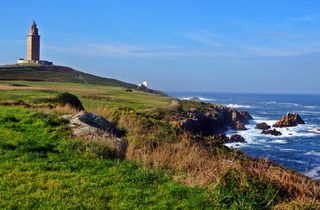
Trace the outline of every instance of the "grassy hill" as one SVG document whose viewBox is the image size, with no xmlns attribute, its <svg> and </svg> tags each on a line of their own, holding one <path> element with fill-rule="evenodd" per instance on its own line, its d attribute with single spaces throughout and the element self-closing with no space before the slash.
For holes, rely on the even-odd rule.
<svg viewBox="0 0 320 210">
<path fill-rule="evenodd" d="M 251 158 L 237 151 L 230 150 L 222 145 L 210 144 L 215 139 L 205 139 L 200 136 L 190 136 L 165 121 L 159 113 L 166 111 L 169 115 L 176 110 L 208 105 L 200 102 L 189 102 L 178 101 L 166 96 L 145 92 L 116 80 L 99 78 L 62 67 L 49 70 L 42 67 L 33 66 L 29 67 L 7 67 L 0 70 L 0 208 L 13 209 L 71 209 L 228 209 L 320 209 L 320 183 L 302 175 L 273 164 L 268 161 Z M 76 113 L 76 111 L 52 106 L 52 99 L 62 92 L 70 92 L 78 97 L 86 110 L 103 116 L 125 132 L 124 139 L 129 141 L 125 159 L 116 159 L 108 154 L 109 149 L 102 145 L 89 143 L 82 139 L 76 139 L 72 137 L 66 123 L 60 116 L 66 113 Z"/>
<path fill-rule="evenodd" d="M 63 82 L 78 83 L 100 85 L 117 86 L 129 88 L 137 88 L 136 85 L 109 78 L 105 78 L 81 72 L 68 67 L 62 66 L 54 66 L 56 65 L 51 66 L 31 65 L 25 66 L 13 65 L 11 66 L 4 66 L 0 67 L 0 80 L 14 80 L 37 81 Z"/>
</svg>

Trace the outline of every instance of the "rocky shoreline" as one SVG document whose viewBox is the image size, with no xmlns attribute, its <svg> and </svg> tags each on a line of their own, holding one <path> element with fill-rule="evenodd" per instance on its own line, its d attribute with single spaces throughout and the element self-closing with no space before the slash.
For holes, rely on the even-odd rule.
<svg viewBox="0 0 320 210">
<path fill-rule="evenodd" d="M 190 133 L 206 137 L 211 137 L 216 140 L 220 142 L 227 143 L 239 142 L 244 143 L 245 139 L 241 136 L 237 134 L 232 135 L 229 137 L 224 134 L 229 129 L 237 131 L 247 130 L 246 126 L 253 118 L 248 111 L 239 111 L 235 109 L 224 106 L 211 104 L 207 104 L 206 108 L 191 108 L 187 111 L 180 111 L 170 116 L 165 120 L 169 121 L 172 125 L 179 127 L 184 130 Z M 295 113 L 288 113 L 285 115 L 273 125 L 269 125 L 265 122 L 257 123 L 255 128 L 261 130 L 261 135 L 267 135 L 280 136 L 283 134 L 275 128 L 291 127 L 296 126 L 300 124 L 305 124 L 304 120 L 303 120 L 299 114 Z"/>
</svg>

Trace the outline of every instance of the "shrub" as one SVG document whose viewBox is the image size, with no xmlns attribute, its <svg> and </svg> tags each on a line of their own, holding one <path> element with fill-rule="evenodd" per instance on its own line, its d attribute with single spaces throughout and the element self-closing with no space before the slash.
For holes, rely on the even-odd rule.
<svg viewBox="0 0 320 210">
<path fill-rule="evenodd" d="M 81 102 L 78 98 L 78 97 L 70 93 L 65 92 L 58 95 L 54 100 L 54 102 L 61 106 L 66 106 L 68 105 L 75 109 L 79 111 L 84 110 L 84 108 Z"/>
</svg>

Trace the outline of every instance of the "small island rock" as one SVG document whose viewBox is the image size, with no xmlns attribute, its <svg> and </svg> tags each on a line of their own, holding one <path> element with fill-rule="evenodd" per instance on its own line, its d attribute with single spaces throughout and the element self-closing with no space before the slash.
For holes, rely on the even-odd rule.
<svg viewBox="0 0 320 210">
<path fill-rule="evenodd" d="M 268 135 L 279 136 L 283 134 L 281 132 L 276 130 L 277 129 L 272 129 L 274 130 L 262 130 L 261 134 Z"/>
<path fill-rule="evenodd" d="M 256 127 L 254 128 L 261 130 L 267 130 L 271 128 L 271 126 L 264 122 L 256 124 Z"/>
<path fill-rule="evenodd" d="M 276 122 L 273 126 L 274 127 L 293 127 L 298 125 L 299 124 L 305 124 L 305 123 L 302 119 L 299 114 L 295 113 L 287 113 L 282 119 Z"/>
<path fill-rule="evenodd" d="M 239 142 L 244 143 L 245 141 L 244 137 L 240 136 L 242 135 L 235 134 L 231 136 L 229 140 L 229 142 Z"/>
</svg>

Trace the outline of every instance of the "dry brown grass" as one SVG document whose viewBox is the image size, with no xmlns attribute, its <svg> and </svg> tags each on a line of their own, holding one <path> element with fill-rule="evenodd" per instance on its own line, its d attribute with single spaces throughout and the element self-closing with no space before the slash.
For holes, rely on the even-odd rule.
<svg viewBox="0 0 320 210">
<path fill-rule="evenodd" d="M 219 183 L 220 178 L 224 176 L 230 169 L 238 169 L 240 172 L 241 166 L 238 162 L 223 155 L 218 155 L 214 156 L 210 155 L 206 149 L 199 145 L 191 143 L 184 135 L 181 140 L 174 143 L 167 142 L 161 143 L 153 149 L 149 145 L 141 146 L 131 143 L 128 148 L 126 158 L 130 160 L 140 160 L 146 168 L 167 169 L 175 171 L 175 177 L 180 181 L 192 186 L 206 186 Z"/>
<path fill-rule="evenodd" d="M 280 203 L 277 205 L 276 205 L 274 209 L 279 210 L 301 210 L 306 209 L 310 210 L 312 209 L 316 210 L 320 209 L 320 201 L 316 199 L 308 198 L 310 197 L 301 196 L 303 197 L 298 197 L 292 200 Z"/>
<path fill-rule="evenodd" d="M 115 113 L 109 110 L 100 110 L 100 114 L 115 122 L 120 126 L 128 130 L 127 134 L 129 142 L 126 158 L 130 160 L 138 160 L 147 168 L 170 170 L 175 176 L 177 180 L 192 186 L 208 186 L 215 187 L 229 170 L 234 169 L 239 173 L 243 173 L 243 177 L 250 176 L 257 177 L 261 182 L 276 184 L 287 190 L 291 195 L 295 203 L 284 203 L 280 205 L 287 206 L 294 205 L 297 203 L 302 205 L 305 201 L 315 203 L 320 200 L 320 182 L 272 163 L 266 160 L 251 158 L 239 152 L 223 149 L 215 149 L 214 147 L 203 144 L 199 140 L 197 144 L 188 134 L 178 134 L 174 135 L 171 133 L 166 134 L 161 126 L 146 126 L 146 123 L 138 117 L 125 113 L 119 114 L 114 119 Z M 134 139 L 140 139 L 139 143 Z"/>
<path fill-rule="evenodd" d="M 68 104 L 64 105 L 58 105 L 53 108 L 54 111 L 58 113 L 65 114 L 71 114 L 79 112 L 79 110 L 75 108 Z"/>
<path fill-rule="evenodd" d="M 0 91 L 8 91 L 25 90 L 35 90 L 40 91 L 38 90 L 45 91 L 53 91 L 53 89 L 45 87 L 37 87 L 21 86 L 22 87 L 16 86 L 11 86 L 8 84 L 1 84 L 0 87 Z"/>
<path fill-rule="evenodd" d="M 292 194 L 297 197 L 306 197 L 315 199 L 320 200 L 320 182 L 312 179 L 302 174 L 289 170 L 277 165 L 273 164 L 266 160 L 251 159 L 250 161 L 245 162 L 242 164 L 246 169 L 250 173 L 256 176 L 260 179 L 264 181 L 271 181 L 279 184 L 289 191 Z"/>
<path fill-rule="evenodd" d="M 298 173 L 294 172 L 271 163 L 269 161 L 250 158 L 237 158 L 237 152 L 217 153 L 213 154 L 204 147 L 198 144 L 189 142 L 187 135 L 180 140 L 173 143 L 167 142 L 159 144 L 154 148 L 148 144 L 143 146 L 130 143 L 125 157 L 130 160 L 138 160 L 147 168 L 169 170 L 173 172 L 177 180 L 191 186 L 206 186 L 213 189 L 217 186 L 229 171 L 234 169 L 245 180 L 248 175 L 255 177 L 265 183 L 276 184 L 289 192 L 291 196 L 289 200 L 278 205 L 276 209 L 310 209 L 309 206 L 314 208 L 316 206 L 320 207 L 320 183 L 310 178 Z"/>
</svg>

